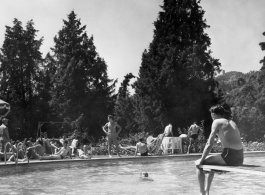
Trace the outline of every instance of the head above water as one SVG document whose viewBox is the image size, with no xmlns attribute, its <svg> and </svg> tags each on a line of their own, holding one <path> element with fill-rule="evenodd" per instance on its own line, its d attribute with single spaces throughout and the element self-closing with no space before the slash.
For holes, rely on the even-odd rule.
<svg viewBox="0 0 265 195">
<path fill-rule="evenodd" d="M 143 177 L 148 177 L 149 176 L 147 172 L 142 172 L 141 175 Z"/>
<path fill-rule="evenodd" d="M 231 119 L 232 117 L 231 111 L 230 107 L 226 104 L 222 105 L 218 104 L 214 106 L 213 105 L 210 109 L 210 112 L 220 117 L 222 117 L 226 119 Z"/>
</svg>

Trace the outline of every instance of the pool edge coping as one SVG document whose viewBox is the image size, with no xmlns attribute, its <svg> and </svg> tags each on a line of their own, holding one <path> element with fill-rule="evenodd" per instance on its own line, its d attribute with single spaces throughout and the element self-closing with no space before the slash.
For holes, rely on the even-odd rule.
<svg viewBox="0 0 265 195">
<path fill-rule="evenodd" d="M 128 161 L 137 161 L 144 160 L 167 159 L 181 159 L 194 160 L 198 158 L 203 154 L 201 153 L 194 153 L 190 154 L 178 154 L 174 155 L 146 156 L 142 157 L 138 156 L 136 157 L 132 156 L 112 157 L 111 158 L 107 156 L 106 157 L 96 158 L 95 157 L 91 159 L 73 159 L 53 160 L 36 160 L 28 162 L 19 162 L 16 166 L 15 162 L 10 162 L 6 164 L 3 162 L 0 163 L 0 169 L 18 167 L 28 167 L 31 165 L 52 164 L 78 163 L 85 162 L 91 163 L 104 162 Z M 258 156 L 263 156 L 265 155 L 265 151 L 254 151 L 248 152 L 248 151 L 243 153 L 245 157 Z M 217 154 L 215 153 L 210 153 L 213 154 Z"/>
</svg>

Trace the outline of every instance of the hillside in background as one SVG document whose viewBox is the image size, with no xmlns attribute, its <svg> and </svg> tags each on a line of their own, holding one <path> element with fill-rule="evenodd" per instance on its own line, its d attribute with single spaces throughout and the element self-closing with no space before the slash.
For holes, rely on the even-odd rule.
<svg viewBox="0 0 265 195">
<path fill-rule="evenodd" d="M 232 71 L 219 75 L 215 78 L 217 80 L 215 81 L 222 82 L 226 82 L 224 81 L 230 82 L 236 80 L 244 75 L 244 73 L 235 71 Z"/>
</svg>

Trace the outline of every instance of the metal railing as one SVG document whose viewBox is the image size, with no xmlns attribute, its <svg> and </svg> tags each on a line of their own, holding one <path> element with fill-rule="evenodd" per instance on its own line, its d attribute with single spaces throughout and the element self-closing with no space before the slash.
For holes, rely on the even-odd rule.
<svg viewBox="0 0 265 195">
<path fill-rule="evenodd" d="M 25 147 L 25 144 L 23 142 L 19 142 L 16 147 L 18 149 L 16 149 L 17 151 L 15 152 L 11 143 L 9 142 L 8 141 L 5 145 L 4 149 L 5 163 L 6 165 L 6 149 L 8 145 L 11 147 L 13 155 L 15 162 L 16 166 L 18 164 L 18 160 L 19 148 L 21 145 Z M 28 163 L 29 165 L 29 158 L 27 155 Z M 27 156 L 26 152 L 25 150 L 25 153 Z"/>
<path fill-rule="evenodd" d="M 14 155 L 15 155 L 12 145 L 10 142 L 7 142 L 4 147 L 4 155 L 5 159 L 4 157 L 5 161 L 5 165 L 6 163 L 6 149 L 8 145 L 11 147 L 13 154 Z"/>
</svg>

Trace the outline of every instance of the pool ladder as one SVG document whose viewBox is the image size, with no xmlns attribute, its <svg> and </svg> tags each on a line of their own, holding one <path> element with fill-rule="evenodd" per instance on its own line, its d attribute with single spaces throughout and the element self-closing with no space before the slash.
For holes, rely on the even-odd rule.
<svg viewBox="0 0 265 195">
<path fill-rule="evenodd" d="M 5 165 L 6 163 L 6 147 L 9 145 L 11 148 L 14 156 L 15 156 L 15 152 L 14 151 L 11 143 L 9 142 L 8 141 L 5 145 L 4 149 Z M 16 166 L 18 164 L 18 160 L 19 146 L 22 145 L 23 147 L 24 143 L 23 142 L 19 142 L 17 145 L 17 149 L 15 161 Z M 28 162 L 29 165 L 29 159 L 27 156 Z"/>
</svg>

